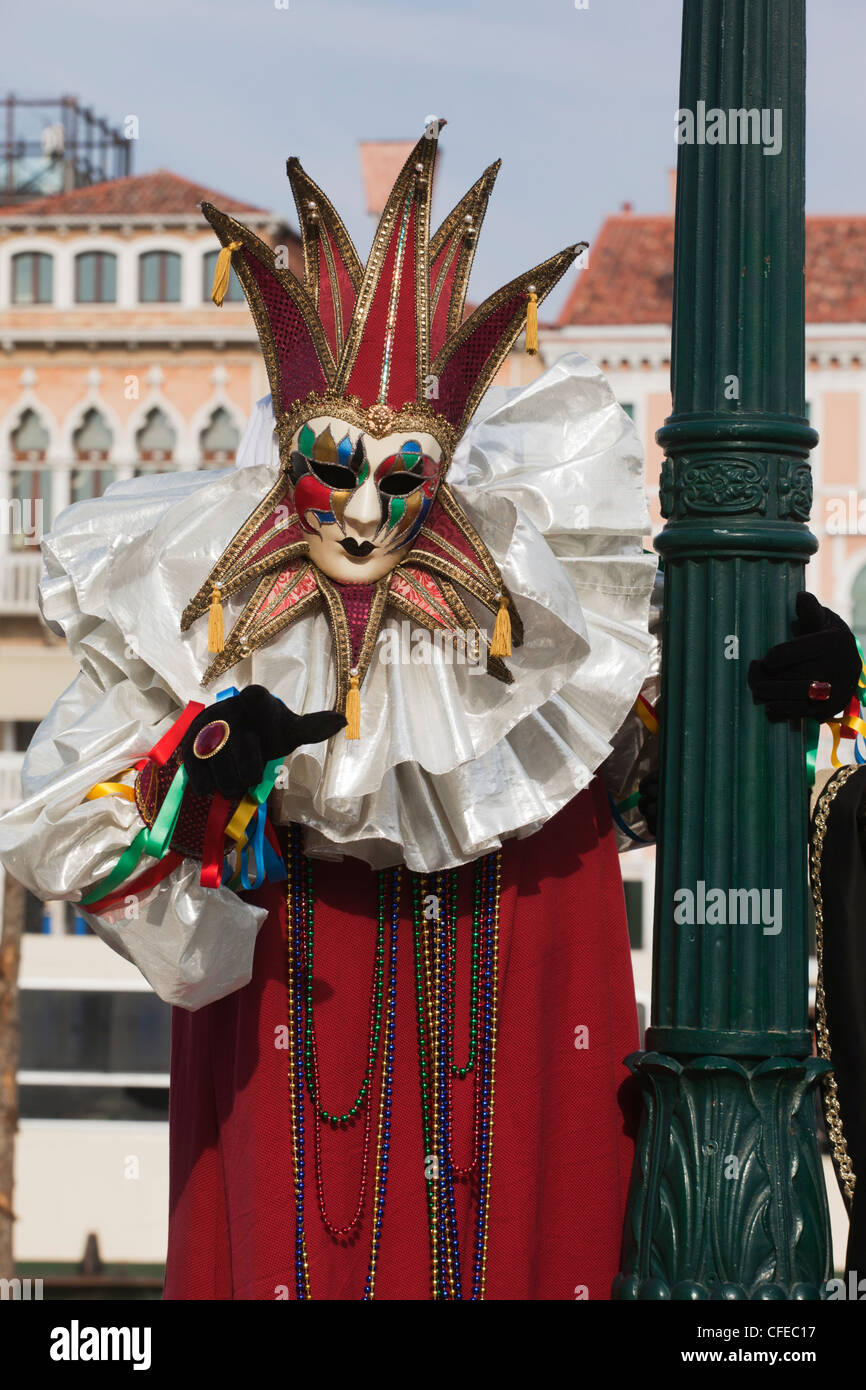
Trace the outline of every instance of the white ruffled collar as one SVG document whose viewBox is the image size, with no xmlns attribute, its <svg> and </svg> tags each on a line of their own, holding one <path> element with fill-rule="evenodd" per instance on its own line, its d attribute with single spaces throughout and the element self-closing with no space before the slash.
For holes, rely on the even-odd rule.
<svg viewBox="0 0 866 1390">
<path fill-rule="evenodd" d="M 533 832 L 591 780 L 636 697 L 649 663 L 648 608 L 656 561 L 641 548 L 648 525 L 639 445 L 632 425 L 594 364 L 572 355 L 517 392 L 490 392 L 458 449 L 448 479 L 497 562 L 524 621 L 526 640 L 508 662 L 515 681 L 509 687 L 426 646 L 427 661 L 411 660 L 417 649 L 408 641 L 409 662 L 392 660 L 398 619 L 388 617 L 363 688 L 362 739 L 300 748 L 290 760 L 287 785 L 274 792 L 276 818 L 306 824 L 310 851 L 321 854 L 348 852 L 375 865 L 404 861 L 415 870 L 429 872 L 473 859 L 510 836 Z M 67 510 L 44 545 L 49 576 L 42 589 L 46 617 L 63 628 L 78 659 L 105 686 L 124 676 L 138 684 L 160 683 L 181 703 L 202 697 L 199 679 L 207 663 L 206 621 L 181 636 L 178 616 L 257 499 L 268 491 L 276 464 L 272 411 L 267 397 L 252 415 L 234 471 L 150 476 L 115 486 L 99 501 Z M 261 683 L 299 712 L 333 705 L 335 677 L 328 621 L 320 613 L 301 620 L 232 671 L 231 684 Z M 243 607 L 240 597 L 228 603 L 230 621 Z"/>
</svg>

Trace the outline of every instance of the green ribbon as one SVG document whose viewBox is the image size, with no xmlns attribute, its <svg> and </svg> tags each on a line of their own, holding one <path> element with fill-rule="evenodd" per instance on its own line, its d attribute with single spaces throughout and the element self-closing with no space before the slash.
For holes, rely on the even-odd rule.
<svg viewBox="0 0 866 1390">
<path fill-rule="evenodd" d="M 810 790 L 814 786 L 816 775 L 816 770 L 817 753 L 820 736 L 820 723 L 814 719 L 808 717 L 805 721 L 805 749 L 807 786 Z"/>
<path fill-rule="evenodd" d="M 147 855 L 158 860 L 163 858 L 168 849 L 175 828 L 187 782 L 187 771 L 181 763 L 174 777 L 153 825 L 142 829 L 121 856 L 110 873 L 79 901 L 82 907 L 99 900 L 110 893 L 132 873 L 141 858 Z M 248 793 L 259 804 L 265 803 L 271 792 L 284 758 L 280 757 L 267 762 L 261 782 Z M 238 872 L 229 886 L 234 887 L 241 877 Z"/>
<path fill-rule="evenodd" d="M 278 772 L 284 761 L 284 757 L 277 757 L 266 764 L 262 779 L 258 785 L 249 792 L 250 796 L 259 803 L 266 801 L 273 789 Z"/>
<path fill-rule="evenodd" d="M 158 860 L 164 856 L 169 846 L 176 825 L 187 780 L 186 770 L 181 763 L 174 777 L 158 814 L 152 826 L 142 829 L 122 855 L 108 875 L 95 886 L 79 903 L 85 906 L 109 894 L 130 875 L 142 857 L 146 854 Z"/>
</svg>

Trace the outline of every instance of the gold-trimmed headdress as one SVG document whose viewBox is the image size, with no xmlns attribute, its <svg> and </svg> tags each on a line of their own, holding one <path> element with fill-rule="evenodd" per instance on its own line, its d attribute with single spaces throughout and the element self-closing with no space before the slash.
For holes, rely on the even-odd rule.
<svg viewBox="0 0 866 1390">
<path fill-rule="evenodd" d="M 207 684 L 313 608 L 324 608 L 330 618 L 337 658 L 337 708 L 347 709 L 350 726 L 358 721 L 358 696 L 384 613 L 389 610 L 409 617 L 432 632 L 481 636 L 458 588 L 497 616 L 488 656 L 488 672 L 505 681 L 512 679 L 502 660 L 521 639 L 520 620 L 492 557 L 443 479 L 453 450 L 489 384 L 524 326 L 530 352 L 537 346 L 535 310 L 584 247 L 570 247 L 500 288 L 464 320 L 465 296 L 477 239 L 499 163 L 489 166 L 431 238 L 428 217 L 440 122 L 431 122 L 400 171 L 381 217 L 365 268 L 331 202 L 292 157 L 286 165 L 299 216 L 304 258 L 304 283 L 280 263 L 280 254 L 233 218 L 204 202 L 201 209 L 222 242 L 213 296 L 221 304 L 233 266 L 245 293 L 259 333 L 270 385 L 282 463 L 278 481 L 245 522 L 182 615 L 182 630 L 210 610 L 210 646 L 215 655 L 202 680 Z M 442 451 L 440 483 L 429 487 L 411 535 L 411 550 L 393 570 L 371 583 L 342 584 L 324 574 L 309 558 L 305 510 L 295 506 L 297 435 L 306 422 L 324 417 L 353 426 L 377 440 L 402 432 L 430 435 Z M 229 636 L 223 640 L 221 601 L 259 581 Z M 322 443 L 309 432 L 308 455 Z"/>
</svg>

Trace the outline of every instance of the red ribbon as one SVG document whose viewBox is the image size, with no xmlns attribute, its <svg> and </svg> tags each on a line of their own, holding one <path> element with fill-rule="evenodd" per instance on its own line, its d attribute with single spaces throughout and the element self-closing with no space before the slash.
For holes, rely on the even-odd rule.
<svg viewBox="0 0 866 1390">
<path fill-rule="evenodd" d="M 185 710 L 151 750 L 147 756 L 134 765 L 140 771 L 150 762 L 154 762 L 158 767 L 164 766 L 175 751 L 193 721 L 206 708 L 203 703 L 189 702 Z"/>
<path fill-rule="evenodd" d="M 232 812 L 232 804 L 219 793 L 215 793 L 209 810 L 202 850 L 202 865 L 200 879 L 201 886 L 218 888 L 222 882 L 226 828 Z"/>
<path fill-rule="evenodd" d="M 169 875 L 183 861 L 183 855 L 175 851 L 170 851 L 160 861 L 134 880 L 102 898 L 86 905 L 86 911 L 95 915 L 100 915 L 126 900 L 129 896 L 138 896 L 144 894 Z"/>
</svg>

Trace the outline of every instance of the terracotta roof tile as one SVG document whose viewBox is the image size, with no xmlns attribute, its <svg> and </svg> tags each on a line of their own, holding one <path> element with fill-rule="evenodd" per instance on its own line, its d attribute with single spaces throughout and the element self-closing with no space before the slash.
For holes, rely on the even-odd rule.
<svg viewBox="0 0 866 1390">
<path fill-rule="evenodd" d="M 590 246 L 588 267 L 581 272 L 559 317 L 559 325 L 670 324 L 672 310 L 674 222 L 671 215 L 645 216 L 624 212 L 606 218 L 596 242 Z M 866 216 L 821 216 L 806 217 L 806 323 L 866 323 Z"/>
<path fill-rule="evenodd" d="M 147 216 L 187 215 L 196 213 L 198 204 L 203 200 L 212 202 L 221 209 L 231 213 L 265 213 L 265 210 L 229 197 L 166 170 L 158 170 L 152 173 L 130 176 L 35 199 L 27 203 L 0 208 L 0 218 L 19 217 L 24 214 L 38 218 L 56 216 Z"/>
<path fill-rule="evenodd" d="M 806 322 L 866 323 L 866 216 L 806 216 Z"/>
</svg>

